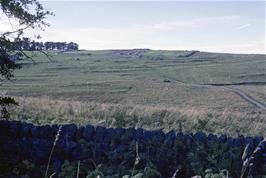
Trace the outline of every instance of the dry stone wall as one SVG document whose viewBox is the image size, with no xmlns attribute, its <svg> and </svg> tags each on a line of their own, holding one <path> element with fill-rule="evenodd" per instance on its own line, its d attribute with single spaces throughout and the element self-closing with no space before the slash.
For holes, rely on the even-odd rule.
<svg viewBox="0 0 266 178">
<path fill-rule="evenodd" d="M 141 159 L 136 168 L 143 166 L 149 161 L 153 163 L 158 171 L 165 177 L 172 176 L 178 166 L 182 169 L 179 171 L 180 177 L 188 177 L 197 173 L 198 169 L 207 169 L 215 163 L 222 169 L 227 169 L 233 177 L 239 177 L 241 169 L 243 163 L 241 158 L 246 145 L 250 144 L 248 154 L 254 153 L 255 148 L 260 150 L 254 156 L 253 166 L 250 172 L 254 175 L 263 175 L 265 170 L 266 162 L 266 141 L 263 142 L 263 137 L 244 137 L 232 138 L 225 135 L 218 136 L 211 134 L 207 135 L 201 132 L 193 134 L 185 133 L 177 133 L 173 131 L 166 133 L 158 130 L 154 131 L 149 131 L 141 129 L 127 128 L 129 129 L 119 128 L 108 128 L 88 125 L 83 127 L 78 127 L 73 124 L 63 125 L 52 156 L 52 165 L 56 171 L 60 171 L 61 166 L 65 160 L 73 161 L 77 160 L 84 161 L 91 159 L 97 164 L 106 164 L 112 166 L 114 169 L 122 164 L 126 167 L 133 167 L 137 153 Z M 52 125 L 36 126 L 32 124 L 15 121 L 10 121 L 0 120 L 0 166 L 6 162 L 12 160 L 15 164 L 23 160 L 28 160 L 38 165 L 46 165 L 59 127 L 58 125 Z"/>
</svg>

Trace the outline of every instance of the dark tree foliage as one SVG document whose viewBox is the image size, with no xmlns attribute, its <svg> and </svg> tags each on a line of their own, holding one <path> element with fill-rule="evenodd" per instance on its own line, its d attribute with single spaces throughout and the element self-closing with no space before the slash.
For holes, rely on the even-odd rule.
<svg viewBox="0 0 266 178">
<path fill-rule="evenodd" d="M 13 75 L 14 70 L 21 67 L 13 61 L 12 58 L 15 55 L 22 58 L 28 58 L 27 54 L 23 50 L 22 46 L 25 46 L 29 45 L 30 38 L 25 38 L 23 37 L 25 29 L 37 29 L 44 30 L 45 26 L 46 27 L 50 25 L 45 22 L 45 18 L 49 15 L 53 15 L 51 12 L 44 10 L 43 6 L 39 2 L 35 0 L 0 0 L 0 8 L 3 13 L 7 18 L 16 20 L 18 24 L 16 30 L 12 31 L 8 31 L 0 33 L 0 70 L 1 80 L 6 79 L 10 79 Z M 0 96 L 0 103 L 2 118 L 8 118 L 9 113 L 7 111 L 6 107 L 9 105 L 17 105 L 14 99 L 10 97 Z M 16 45 L 19 43 L 24 45 Z M 38 35 L 36 38 L 40 38 Z"/>
<path fill-rule="evenodd" d="M 15 41 L 13 41 L 13 45 L 15 49 L 21 48 L 20 49 L 22 50 L 29 51 L 33 51 L 50 50 L 69 51 L 78 50 L 79 48 L 78 44 L 73 42 L 68 43 L 66 42 L 41 42 L 31 41 L 27 38 L 25 38 Z"/>
</svg>

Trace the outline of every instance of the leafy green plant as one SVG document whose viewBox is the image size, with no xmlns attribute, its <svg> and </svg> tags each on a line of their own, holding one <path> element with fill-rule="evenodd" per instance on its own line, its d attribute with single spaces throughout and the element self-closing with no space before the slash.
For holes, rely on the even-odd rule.
<svg viewBox="0 0 266 178">
<path fill-rule="evenodd" d="M 144 169 L 143 173 L 143 175 L 144 173 L 143 178 L 151 178 L 162 177 L 160 173 L 160 171 L 159 173 L 151 162 L 148 162 L 148 163 Z"/>
<path fill-rule="evenodd" d="M 157 178 L 162 177 L 160 173 L 160 171 L 159 173 L 151 162 L 148 162 L 144 169 L 145 170 L 134 170 L 132 175 L 124 175 L 123 178 Z"/>
<path fill-rule="evenodd" d="M 126 127 L 127 123 L 126 119 L 126 115 L 125 112 L 121 111 L 117 113 L 116 113 L 114 117 L 115 121 L 114 126 L 119 128 L 124 127 Z"/>
<path fill-rule="evenodd" d="M 226 170 L 222 170 L 218 173 L 213 172 L 213 170 L 212 169 L 208 169 L 205 171 L 205 175 L 204 178 L 229 178 L 229 172 Z"/>
<path fill-rule="evenodd" d="M 198 119 L 196 124 L 194 125 L 194 129 L 197 131 L 205 131 L 207 129 L 209 120 L 205 119 Z"/>
<path fill-rule="evenodd" d="M 99 165 L 97 165 L 95 169 L 96 170 L 90 171 L 89 170 L 87 177 L 85 178 L 103 178 L 104 176 L 103 172 L 102 168 L 103 170 L 103 165 L 101 164 Z"/>
<path fill-rule="evenodd" d="M 74 165 L 67 160 L 66 160 L 62 166 L 61 165 L 61 170 L 58 176 L 61 178 L 71 178 L 75 177 L 76 173 L 76 167 L 77 169 L 76 165 Z"/>
</svg>

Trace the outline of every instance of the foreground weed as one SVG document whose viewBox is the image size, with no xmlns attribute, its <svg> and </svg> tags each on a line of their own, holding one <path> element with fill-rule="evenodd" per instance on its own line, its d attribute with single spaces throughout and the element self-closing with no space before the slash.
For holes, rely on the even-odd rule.
<svg viewBox="0 0 266 178">
<path fill-rule="evenodd" d="M 62 127 L 61 125 L 58 129 L 57 134 L 56 134 L 52 149 L 51 150 L 48 161 L 45 174 L 45 178 L 47 178 L 50 164 L 53 152 L 54 152 L 54 149 L 57 143 L 57 142 L 59 139 L 62 128 Z"/>
</svg>

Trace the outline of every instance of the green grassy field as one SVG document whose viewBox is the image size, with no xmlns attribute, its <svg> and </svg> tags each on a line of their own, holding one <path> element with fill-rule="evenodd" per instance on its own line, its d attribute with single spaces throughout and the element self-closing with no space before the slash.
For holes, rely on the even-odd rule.
<svg viewBox="0 0 266 178">
<path fill-rule="evenodd" d="M 256 100 L 265 105 L 266 101 L 265 87 L 266 79 L 266 68 L 265 55 L 222 54 L 216 53 L 196 52 L 190 56 L 191 51 L 162 51 L 150 50 L 138 53 L 120 51 L 104 50 L 102 51 L 83 51 L 59 53 L 55 52 L 48 52 L 53 57 L 49 59 L 40 53 L 35 53 L 34 62 L 28 60 L 22 61 L 22 69 L 15 71 L 15 77 L 10 81 L 4 81 L 0 87 L 2 91 L 7 91 L 8 95 L 17 96 L 22 103 L 12 117 L 22 119 L 21 113 L 26 117 L 36 121 L 38 117 L 32 110 L 43 114 L 41 123 L 48 123 L 52 120 L 56 123 L 66 122 L 73 122 L 81 124 L 91 123 L 96 124 L 100 122 L 107 126 L 117 126 L 109 120 L 116 117 L 114 113 L 123 111 L 122 115 L 126 120 L 121 126 L 128 127 L 137 125 L 145 128 L 178 129 L 181 122 L 183 128 L 188 131 L 198 128 L 198 120 L 207 120 L 209 124 L 202 128 L 209 132 L 235 134 L 239 133 L 266 135 L 265 111 L 258 108 L 235 93 L 223 87 L 212 87 L 204 84 L 239 84 L 247 82 L 249 84 L 232 86 L 241 90 Z M 70 105 L 83 110 L 73 110 L 72 114 L 68 112 Z M 168 115 L 152 115 L 156 113 L 162 113 L 167 110 Z M 62 104 L 60 109 L 55 106 L 57 101 Z M 137 122 L 131 120 L 134 114 L 137 118 Z M 31 97 L 28 102 L 24 102 L 27 97 Z M 51 119 L 59 117 L 64 119 Z M 38 97 L 37 102 L 33 97 Z M 96 106 L 93 111 L 92 106 Z"/>
</svg>

